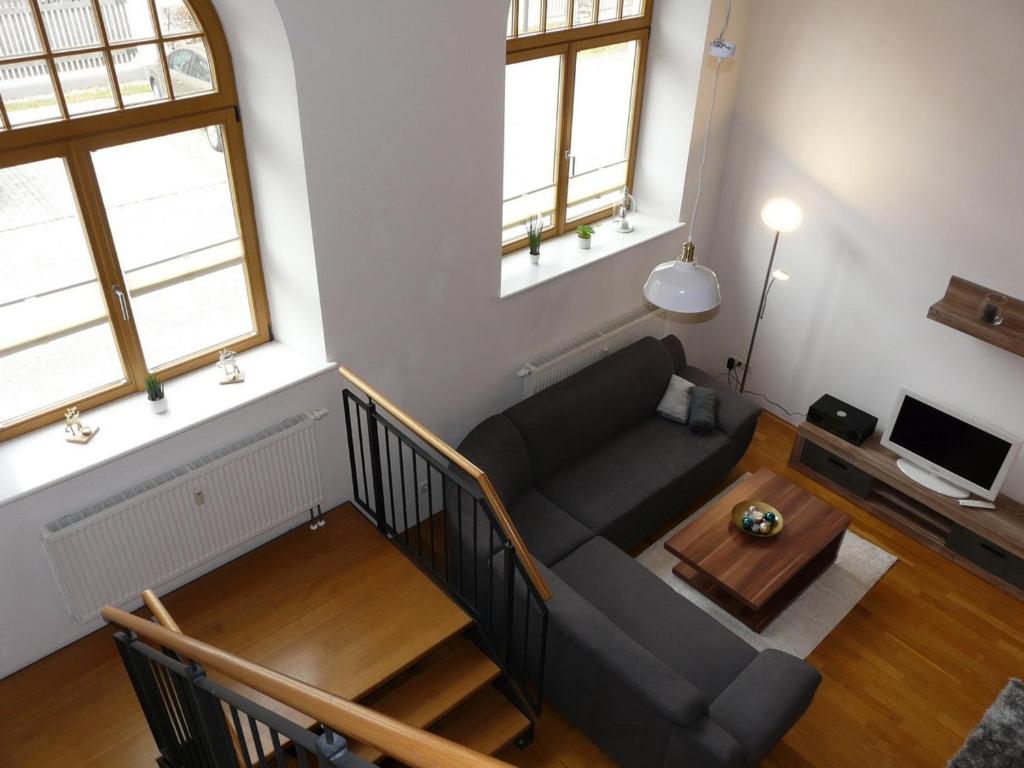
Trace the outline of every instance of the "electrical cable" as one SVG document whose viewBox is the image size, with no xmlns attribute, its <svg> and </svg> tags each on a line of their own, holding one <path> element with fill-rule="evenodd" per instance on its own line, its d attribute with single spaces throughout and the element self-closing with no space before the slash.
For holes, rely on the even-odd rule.
<svg viewBox="0 0 1024 768">
<path fill-rule="evenodd" d="M 772 400 L 762 393 L 755 392 L 751 390 L 747 389 L 745 393 L 760 397 L 773 406 L 784 412 L 790 417 L 795 417 L 797 416 L 806 418 L 807 414 L 802 412 L 794 412 L 790 411 L 780 404 Z"/>
<path fill-rule="evenodd" d="M 711 100 L 705 125 L 702 152 L 698 173 L 697 187 L 694 202 L 692 215 L 690 219 L 688 240 L 693 243 L 696 229 L 697 215 L 701 198 L 704 171 L 710 139 L 710 130 L 717 96 L 721 66 L 724 59 L 719 58 L 716 65 Z M 732 0 L 727 0 L 727 11 L 723 26 L 717 38 L 719 42 L 723 41 L 731 16 Z"/>
</svg>

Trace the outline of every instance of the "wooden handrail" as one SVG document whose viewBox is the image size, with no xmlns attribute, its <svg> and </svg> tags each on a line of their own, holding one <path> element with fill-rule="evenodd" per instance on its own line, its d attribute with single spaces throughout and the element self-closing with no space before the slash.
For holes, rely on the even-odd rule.
<svg viewBox="0 0 1024 768">
<path fill-rule="evenodd" d="M 419 438 L 470 476 L 477 482 L 503 530 L 517 552 L 529 577 L 542 600 L 547 601 L 551 596 L 550 590 L 537 568 L 526 545 L 506 509 L 490 479 L 485 472 L 351 371 L 343 366 L 339 368 L 340 374 L 361 390 L 373 401 L 393 416 Z"/>
<path fill-rule="evenodd" d="M 157 595 L 151 589 L 146 589 L 142 595 L 144 603 L 149 610 L 160 625 L 174 632 L 181 633 L 181 629 Z"/>
<path fill-rule="evenodd" d="M 512 768 L 509 764 L 482 754 L 430 732 L 421 730 L 376 711 L 332 694 L 273 670 L 233 655 L 215 647 L 112 606 L 106 606 L 100 611 L 107 621 L 135 633 L 141 638 L 157 646 L 168 648 L 210 670 L 216 671 L 246 686 L 312 718 L 344 736 L 367 744 L 413 768 Z"/>
</svg>

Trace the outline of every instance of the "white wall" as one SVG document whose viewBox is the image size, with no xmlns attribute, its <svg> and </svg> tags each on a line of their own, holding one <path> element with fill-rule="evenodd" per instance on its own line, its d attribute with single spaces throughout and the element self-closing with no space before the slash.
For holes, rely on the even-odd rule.
<svg viewBox="0 0 1024 768">
<path fill-rule="evenodd" d="M 747 4 L 749 8 L 749 34 L 740 54 L 742 72 L 723 185 L 717 204 L 711 260 L 722 281 L 723 305 L 692 348 L 702 365 L 720 371 L 728 354 L 745 353 L 771 243 L 758 211 L 765 198 L 781 194 L 797 199 L 807 215 L 802 229 L 781 239 L 777 266 L 791 271 L 793 281 L 776 287 L 758 338 L 747 388 L 763 393 L 799 412 L 827 391 L 886 419 L 902 384 L 1024 435 L 1024 359 L 926 319 L 928 306 L 942 296 L 950 275 L 957 274 L 1011 295 L 1024 296 L 1024 217 L 1020 214 L 1024 195 L 1024 90 L 1019 79 L 1024 68 L 1024 5 L 1017 0 L 964 3 L 957 0 L 904 1 L 781 0 Z M 1024 462 L 1018 462 L 1004 490 L 1024 499 Z"/>
<path fill-rule="evenodd" d="M 324 358 L 324 338 L 312 236 L 291 48 L 273 0 L 212 0 L 226 33 L 235 72 L 269 304 L 274 338 L 319 358 Z"/>
<path fill-rule="evenodd" d="M 653 265 L 678 254 L 679 238 L 666 237 L 507 299 L 499 299 L 499 247 L 506 0 L 381 3 L 341 3 L 324 0 L 276 0 L 293 50 L 328 356 L 355 370 L 448 440 L 457 441 L 479 419 L 516 401 L 521 389 L 514 372 L 533 355 L 641 303 L 641 287 Z M 709 0 L 662 0 L 673 22 L 652 45 L 651 70 L 657 77 L 659 60 L 681 67 L 671 75 L 683 85 L 645 101 L 645 127 L 659 111 L 679 129 L 674 174 L 682 177 L 693 115 L 692 85 L 701 62 L 695 55 L 676 62 L 664 48 L 700 49 L 706 36 Z M 682 189 L 676 180 L 675 199 L 664 208 L 677 217 Z M 653 201 L 638 184 L 639 203 L 648 211 Z M 688 102 L 672 103 L 680 92 Z"/>
</svg>

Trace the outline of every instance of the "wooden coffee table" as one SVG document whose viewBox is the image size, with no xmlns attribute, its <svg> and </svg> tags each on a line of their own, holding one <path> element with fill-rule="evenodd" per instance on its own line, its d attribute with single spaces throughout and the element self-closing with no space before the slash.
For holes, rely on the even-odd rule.
<svg viewBox="0 0 1024 768">
<path fill-rule="evenodd" d="M 849 517 L 825 502 L 766 469 L 761 469 L 712 504 L 696 519 L 666 543 L 665 547 L 682 561 L 674 569 L 674 573 L 754 630 L 760 633 L 834 561 L 850 521 Z M 735 504 L 750 500 L 761 500 L 777 508 L 784 518 L 784 527 L 776 537 L 758 538 L 738 530 L 732 523 L 731 512 Z"/>
</svg>

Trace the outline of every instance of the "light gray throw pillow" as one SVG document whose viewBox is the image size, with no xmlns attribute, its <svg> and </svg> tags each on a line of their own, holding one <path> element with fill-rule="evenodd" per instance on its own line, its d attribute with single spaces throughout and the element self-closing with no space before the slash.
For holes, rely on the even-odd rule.
<svg viewBox="0 0 1024 768">
<path fill-rule="evenodd" d="M 696 385 L 677 375 L 673 375 L 663 396 L 656 409 L 658 414 L 666 418 L 685 424 L 689 421 L 690 399 L 690 390 Z"/>
</svg>

